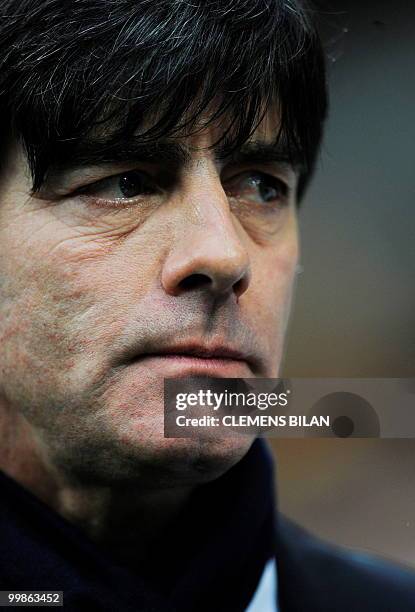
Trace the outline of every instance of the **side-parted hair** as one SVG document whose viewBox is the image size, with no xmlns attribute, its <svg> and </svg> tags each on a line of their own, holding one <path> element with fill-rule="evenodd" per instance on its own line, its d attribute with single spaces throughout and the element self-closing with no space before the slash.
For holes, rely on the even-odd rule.
<svg viewBox="0 0 415 612">
<path fill-rule="evenodd" d="M 74 158 L 80 163 L 111 161 L 114 150 L 122 143 L 127 147 L 132 138 L 157 149 L 157 142 L 189 135 L 213 122 L 221 124 L 221 149 L 229 154 L 249 139 L 267 109 L 277 106 L 282 123 L 274 141 L 282 142 L 291 162 L 300 168 L 299 198 L 313 169 L 321 139 L 327 104 L 324 52 L 314 23 L 312 10 L 295 0 L 3 0 L 0 9 L 0 138 L 4 141 L 11 136 L 21 139 L 26 152 L 35 191 L 41 187 L 50 167 Z"/>
</svg>

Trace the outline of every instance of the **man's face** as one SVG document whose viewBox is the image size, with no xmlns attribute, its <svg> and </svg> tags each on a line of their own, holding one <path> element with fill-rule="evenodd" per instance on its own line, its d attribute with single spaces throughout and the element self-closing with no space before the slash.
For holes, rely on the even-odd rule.
<svg viewBox="0 0 415 612">
<path fill-rule="evenodd" d="M 278 377 L 298 253 L 294 171 L 284 164 L 258 158 L 256 145 L 251 153 L 218 162 L 209 146 L 217 137 L 213 130 L 206 130 L 179 143 L 188 153 L 179 161 L 168 161 L 162 155 L 149 161 L 134 161 L 79 168 L 52 173 L 41 192 L 31 197 L 27 164 L 18 145 L 10 153 L 1 175 L 0 229 L 0 403 L 24 416 L 50 460 L 68 471 L 106 480 L 138 477 L 153 483 L 197 482 L 221 473 L 242 457 L 253 440 L 246 436 L 226 440 L 168 439 L 163 437 L 163 378 L 197 374 L 224 377 Z M 267 144 L 275 137 L 275 126 L 268 118 L 252 138 Z"/>
</svg>

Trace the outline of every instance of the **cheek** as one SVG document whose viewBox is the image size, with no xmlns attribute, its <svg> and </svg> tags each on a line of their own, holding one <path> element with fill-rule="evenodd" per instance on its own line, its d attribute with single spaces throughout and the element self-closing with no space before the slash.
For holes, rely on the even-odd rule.
<svg viewBox="0 0 415 612">
<path fill-rule="evenodd" d="M 163 230 L 162 224 L 129 235 L 118 241 L 110 237 L 82 235 L 58 222 L 44 210 L 43 214 L 30 215 L 11 226 L 0 247 L 0 339 L 3 349 L 1 362 L 10 373 L 28 371 L 46 383 L 53 375 L 65 382 L 89 378 L 90 382 L 100 377 L 105 368 L 108 350 L 125 325 L 133 305 L 138 303 L 154 284 L 159 275 L 162 249 L 153 247 L 167 242 L 168 232 Z"/>
<path fill-rule="evenodd" d="M 1 364 L 2 370 L 2 386 L 8 391 L 6 395 L 19 399 L 21 405 L 43 401 L 41 389 L 55 389 L 57 384 L 57 375 L 59 371 L 68 372 L 74 366 L 73 349 L 65 333 L 67 313 L 65 311 L 65 302 L 58 302 L 58 296 L 62 297 L 64 283 L 53 282 L 53 272 L 34 261 L 30 270 L 22 266 L 16 275 L 7 275 L 0 291 L 0 340 L 2 348 Z"/>
<path fill-rule="evenodd" d="M 86 349 L 87 337 L 77 338 L 76 343 L 69 332 L 73 320 L 80 320 L 91 307 L 93 300 L 93 274 L 90 279 L 92 293 L 86 292 L 79 282 L 81 265 L 69 262 L 66 254 L 74 251 L 75 240 L 63 235 L 62 228 L 30 215 L 22 215 L 15 224 L 9 224 L 6 231 L 1 227 L 0 267 L 0 340 L 2 348 L 1 365 L 6 386 L 26 379 L 26 392 L 29 386 L 33 393 L 42 386 L 50 387 L 58 372 L 69 372 L 74 365 L 76 353 Z"/>
<path fill-rule="evenodd" d="M 254 259 L 252 269 L 253 283 L 257 297 L 259 307 L 262 304 L 269 313 L 279 314 L 281 306 L 290 301 L 299 255 L 299 249 L 297 235 L 296 233 L 292 233 L 274 247 L 264 250 Z"/>
<path fill-rule="evenodd" d="M 252 283 L 246 294 L 246 298 L 249 303 L 249 307 L 251 318 L 261 338 L 269 358 L 270 364 L 278 364 L 282 356 L 283 344 L 289 316 L 297 264 L 299 255 L 297 235 L 293 234 L 274 248 L 263 251 L 252 261 Z"/>
</svg>

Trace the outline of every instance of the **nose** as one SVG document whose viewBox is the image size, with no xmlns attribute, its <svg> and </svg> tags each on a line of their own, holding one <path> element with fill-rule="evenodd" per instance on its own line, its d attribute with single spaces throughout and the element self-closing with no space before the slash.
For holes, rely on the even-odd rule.
<svg viewBox="0 0 415 612">
<path fill-rule="evenodd" d="M 234 296 L 238 299 L 248 288 L 251 276 L 249 253 L 243 241 L 242 230 L 232 215 L 226 195 L 220 185 L 204 193 L 194 194 L 184 202 L 180 224 L 181 228 L 165 261 L 162 272 L 162 285 L 167 294 L 175 296 L 195 291 L 202 291 L 214 296 Z M 189 201 L 197 202 L 190 206 Z"/>
</svg>

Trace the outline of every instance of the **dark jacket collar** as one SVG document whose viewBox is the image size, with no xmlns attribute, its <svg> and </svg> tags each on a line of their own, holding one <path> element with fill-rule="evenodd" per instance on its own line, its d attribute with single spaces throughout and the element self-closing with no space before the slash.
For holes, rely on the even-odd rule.
<svg viewBox="0 0 415 612">
<path fill-rule="evenodd" d="M 0 537 L 2 544 L 0 551 L 0 577 L 3 589 L 63 590 L 65 610 L 79 610 L 80 602 L 90 610 L 193 611 L 240 612 L 249 604 L 267 559 L 274 553 L 274 528 L 273 465 L 268 450 L 262 441 L 257 440 L 243 459 L 223 476 L 197 489 L 186 511 L 155 546 L 146 568 L 123 567 L 106 552 L 87 539 L 83 533 L 60 517 L 15 482 L 3 475 L 0 479 Z"/>
</svg>

